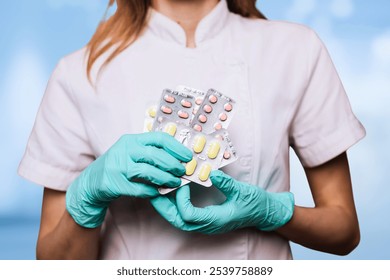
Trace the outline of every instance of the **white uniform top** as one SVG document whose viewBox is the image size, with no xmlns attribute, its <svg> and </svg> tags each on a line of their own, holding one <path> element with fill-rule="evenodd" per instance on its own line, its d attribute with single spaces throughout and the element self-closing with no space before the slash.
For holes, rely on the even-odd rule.
<svg viewBox="0 0 390 280">
<path fill-rule="evenodd" d="M 212 87 L 237 100 L 237 111 L 229 127 L 229 133 L 241 159 L 223 169 L 236 179 L 262 187 L 272 192 L 289 191 L 289 146 L 293 148 L 304 166 L 311 167 L 324 163 L 345 151 L 365 135 L 364 129 L 353 113 L 342 85 L 326 50 L 314 32 L 307 28 L 296 24 L 266 20 L 248 19 L 229 12 L 225 1 L 221 1 L 199 24 L 195 36 L 197 48 L 193 49 L 185 48 L 186 40 L 184 30 L 176 23 L 154 10 L 146 31 L 139 39 L 111 62 L 102 72 L 94 87 L 87 80 L 85 64 L 85 48 L 60 60 L 50 80 L 38 113 L 19 171 L 20 175 L 38 184 L 64 191 L 86 166 L 103 153 L 122 135 L 142 132 L 145 112 L 149 105 L 158 103 L 162 89 L 184 85 L 206 90 Z M 104 227 L 101 259 L 291 259 L 289 242 L 277 234 L 248 227 L 221 235 L 208 235 L 180 231 L 172 226 L 155 211 L 148 200 L 122 197 L 111 204 Z M 215 189 L 192 186 L 194 205 L 203 205 L 221 202 L 224 197 Z M 92 74 L 96 81 L 96 66 Z"/>
</svg>

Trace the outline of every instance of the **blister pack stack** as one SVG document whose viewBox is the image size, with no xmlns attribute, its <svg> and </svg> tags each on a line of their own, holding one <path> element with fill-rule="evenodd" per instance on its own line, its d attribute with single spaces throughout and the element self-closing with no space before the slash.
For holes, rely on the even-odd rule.
<svg viewBox="0 0 390 280">
<path fill-rule="evenodd" d="M 229 136 L 228 131 L 228 126 L 234 114 L 236 102 L 229 97 L 211 88 L 206 92 L 188 87 L 184 86 L 178 86 L 175 90 L 167 89 L 163 90 L 158 106 L 151 106 L 147 109 L 144 126 L 144 131 L 161 131 L 169 134 L 174 137 L 181 143 L 191 150 L 193 154 L 193 158 L 190 162 L 184 163 L 186 172 L 182 179 L 182 185 L 193 182 L 209 188 L 212 184 L 209 177 L 212 170 L 216 170 L 233 162 L 238 159 L 237 153 Z M 158 189 L 161 194 L 167 194 L 175 189 L 162 187 Z"/>
</svg>

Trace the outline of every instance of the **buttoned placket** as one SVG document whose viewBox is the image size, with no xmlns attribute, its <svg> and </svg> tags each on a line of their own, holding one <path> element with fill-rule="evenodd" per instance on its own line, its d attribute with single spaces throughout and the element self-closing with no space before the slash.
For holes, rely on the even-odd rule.
<svg viewBox="0 0 390 280">
<path fill-rule="evenodd" d="M 255 133 L 250 124 L 253 119 L 252 102 L 250 94 L 249 81 L 248 64 L 240 57 L 236 57 L 234 48 L 229 51 L 214 55 L 214 63 L 220 67 L 226 75 L 224 79 L 232 81 L 235 93 L 234 97 L 244 113 L 242 120 L 236 119 L 237 124 L 236 139 L 237 142 L 245 141 L 245 144 L 239 143 L 241 147 L 246 147 L 237 151 L 240 157 L 237 164 L 240 166 L 238 179 L 247 182 L 251 182 L 253 170 L 253 156 L 255 141 Z M 150 31 L 161 39 L 171 44 L 176 44 L 177 50 L 183 52 L 182 56 L 190 65 L 191 61 L 195 61 L 208 44 L 220 33 L 225 26 L 230 12 L 227 7 L 226 1 L 222 0 L 213 11 L 200 22 L 195 34 L 196 48 L 192 49 L 185 48 L 186 40 L 185 33 L 181 26 L 175 22 L 161 14 L 153 10 L 151 20 L 149 26 Z M 240 242 L 240 259 L 248 259 L 248 236 L 244 235 Z M 244 126 L 248 136 L 243 139 L 239 139 L 240 134 L 239 131 Z M 195 87 L 197 85 L 187 85 Z M 211 46 L 212 49 L 216 46 Z"/>
</svg>

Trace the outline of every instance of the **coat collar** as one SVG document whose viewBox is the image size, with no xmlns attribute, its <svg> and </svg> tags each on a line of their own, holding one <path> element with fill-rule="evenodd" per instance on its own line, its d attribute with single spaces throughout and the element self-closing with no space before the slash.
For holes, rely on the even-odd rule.
<svg viewBox="0 0 390 280">
<path fill-rule="evenodd" d="M 200 46 L 203 43 L 216 36 L 223 28 L 226 24 L 230 13 L 227 6 L 226 0 L 221 0 L 213 9 L 210 13 L 205 16 L 198 24 L 195 34 L 195 40 L 196 46 Z M 182 27 L 174 21 L 166 16 L 158 12 L 154 9 L 151 9 L 151 13 L 148 25 L 149 30 L 164 40 L 174 42 L 181 45 L 186 46 L 186 36 Z"/>
</svg>

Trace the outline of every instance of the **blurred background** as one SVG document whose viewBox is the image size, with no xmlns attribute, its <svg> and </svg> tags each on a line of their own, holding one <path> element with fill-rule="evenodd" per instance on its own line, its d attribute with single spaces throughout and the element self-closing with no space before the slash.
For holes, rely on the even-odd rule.
<svg viewBox="0 0 390 280">
<path fill-rule="evenodd" d="M 349 151 L 349 155 L 357 210 L 359 215 L 362 238 L 359 247 L 345 258 L 314 251 L 292 243 L 294 259 L 390 259 L 390 224 L 388 216 L 390 212 L 390 186 L 386 177 L 390 170 L 390 85 L 390 0 L 367 1 L 363 0 L 260 0 L 257 5 L 269 19 L 292 21 L 310 26 L 318 33 L 328 48 L 347 91 L 354 111 L 367 130 L 367 137 Z M 19 0 L 3 2 L 0 14 L 0 133 L 0 259 L 34 259 L 42 195 L 42 188 L 18 177 L 16 171 L 34 121 L 37 110 L 50 74 L 61 57 L 82 47 L 87 43 L 104 13 L 108 0 L 45 0 L 39 1 Z M 295 194 L 297 204 L 309 206 L 313 204 L 305 177 L 296 157 L 292 154 L 292 190 Z"/>
</svg>

